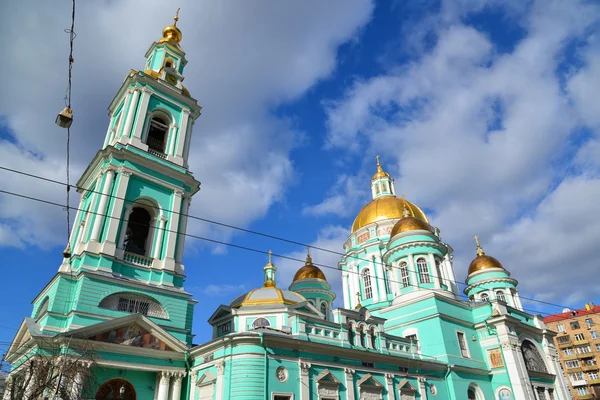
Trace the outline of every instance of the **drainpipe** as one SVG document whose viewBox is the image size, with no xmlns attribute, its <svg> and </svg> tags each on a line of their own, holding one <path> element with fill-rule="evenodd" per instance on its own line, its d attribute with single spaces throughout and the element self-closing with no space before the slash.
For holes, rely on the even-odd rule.
<svg viewBox="0 0 600 400">
<path fill-rule="evenodd" d="M 447 369 L 446 373 L 444 377 L 444 381 L 446 386 L 448 398 L 452 398 L 451 394 L 450 393 L 450 389 L 448 383 L 448 376 L 449 376 L 451 372 L 451 368 L 455 365 L 449 365 L 451 364 L 447 365 Z"/>
<path fill-rule="evenodd" d="M 260 342 L 260 343 L 264 350 L 264 355 L 265 375 L 264 396 L 264 400 L 269 400 L 268 397 L 268 362 L 267 351 L 266 347 L 264 343 L 264 337 L 262 332 L 259 332 Z"/>
<path fill-rule="evenodd" d="M 191 390 L 191 381 L 193 380 L 191 368 L 189 364 L 188 357 L 188 350 L 184 351 L 184 358 L 186 366 L 188 372 L 188 376 L 187 393 L 186 392 L 187 397 L 189 397 Z M 178 399 L 174 399 L 172 400 L 176 400 Z"/>
</svg>

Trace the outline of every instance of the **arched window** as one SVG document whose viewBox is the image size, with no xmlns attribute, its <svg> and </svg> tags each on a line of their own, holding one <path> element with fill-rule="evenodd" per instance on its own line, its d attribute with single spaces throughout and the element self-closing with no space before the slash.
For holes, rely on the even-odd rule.
<svg viewBox="0 0 600 400">
<path fill-rule="evenodd" d="M 376 332 L 374 328 L 375 327 L 371 327 L 370 329 L 371 347 L 371 348 L 376 349 L 377 349 L 376 340 Z"/>
<path fill-rule="evenodd" d="M 112 399 L 135 400 L 136 398 L 136 393 L 133 385 L 129 382 L 123 379 L 112 379 L 102 384 L 96 393 L 95 399 L 104 400 Z"/>
<path fill-rule="evenodd" d="M 150 255 L 147 246 L 147 241 L 150 230 L 151 215 L 147 210 L 141 207 L 134 207 L 129 218 L 124 244 L 124 248 L 126 252 L 142 255 Z"/>
<path fill-rule="evenodd" d="M 475 389 L 473 387 L 469 387 L 468 390 L 468 400 L 478 400 L 477 397 Z"/>
<path fill-rule="evenodd" d="M 146 316 L 165 319 L 169 319 L 167 313 L 160 303 L 146 296 L 133 293 L 117 293 L 108 296 L 101 300 L 98 307 L 102 308 L 130 313 L 134 314 L 138 313 Z"/>
<path fill-rule="evenodd" d="M 467 392 L 468 397 L 468 400 L 484 400 L 484 398 L 483 394 L 480 389 L 475 383 L 471 384 L 470 385 Z"/>
<path fill-rule="evenodd" d="M 262 318 L 257 318 L 252 324 L 253 329 L 261 328 L 270 326 L 270 322 L 265 318 L 260 317 Z"/>
<path fill-rule="evenodd" d="M 419 274 L 419 278 L 421 283 L 431 283 L 427 262 L 424 258 L 418 258 L 416 262 Z"/>
<path fill-rule="evenodd" d="M 383 192 L 388 192 L 389 190 L 388 191 L 388 186 L 386 182 L 382 182 Z"/>
<path fill-rule="evenodd" d="M 378 183 L 375 186 L 375 191 L 377 195 L 380 194 L 380 187 Z"/>
<path fill-rule="evenodd" d="M 500 290 L 496 292 L 496 296 L 497 300 L 502 302 L 506 303 L 506 299 L 505 295 L 503 291 Z"/>
<path fill-rule="evenodd" d="M 369 269 L 365 269 L 362 273 L 363 277 L 363 282 L 365 298 L 368 299 L 372 298 L 373 296 L 371 282 L 370 271 Z"/>
<path fill-rule="evenodd" d="M 400 273 L 401 277 L 402 285 L 403 288 L 408 287 L 411 285 L 410 280 L 408 268 L 408 264 L 405 262 L 401 262 L 400 265 Z"/>
<path fill-rule="evenodd" d="M 481 301 L 488 302 L 489 300 L 489 295 L 486 293 L 482 293 L 480 297 L 481 299 Z"/>
<path fill-rule="evenodd" d="M 321 312 L 324 316 L 327 321 L 328 314 L 327 310 L 328 310 L 326 302 L 322 302 L 321 305 L 320 310 Z"/>
<path fill-rule="evenodd" d="M 521 345 L 521 349 L 527 370 L 532 371 L 547 373 L 547 368 L 545 363 L 534 343 L 528 340 L 524 340 Z"/>
<path fill-rule="evenodd" d="M 167 120 L 163 117 L 159 115 L 153 115 L 150 121 L 150 125 L 146 142 L 148 146 L 149 150 L 164 154 L 165 150 L 165 146 L 167 135 L 169 128 L 169 124 Z"/>
</svg>

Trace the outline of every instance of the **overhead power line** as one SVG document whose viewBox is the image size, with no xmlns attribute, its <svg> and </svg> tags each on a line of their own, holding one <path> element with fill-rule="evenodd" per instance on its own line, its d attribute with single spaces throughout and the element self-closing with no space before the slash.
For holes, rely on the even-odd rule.
<svg viewBox="0 0 600 400">
<path fill-rule="evenodd" d="M 164 232 L 174 233 L 216 244 L 222 245 L 260 254 L 268 255 L 269 251 L 262 250 L 210 238 L 176 231 L 164 228 Z M 68 206 L 56 202 L 22 194 L 1 190 L 0 190 L 1 193 L 38 202 L 63 208 Z M 534 302 L 553 306 L 561 308 L 569 308 L 565 306 L 522 296 L 520 296 L 521 299 L 525 299 Z M 272 253 L 273 256 L 280 258 L 303 263 L 306 261 L 305 260 L 281 254 Z M 87 213 L 104 217 L 121 221 L 121 218 L 112 216 L 110 215 L 87 210 Z M 330 269 L 338 271 L 338 268 L 333 266 L 313 262 L 313 264 L 319 267 Z M 537 310 L 528 309 L 526 310 L 541 314 L 554 315 Z M 388 279 L 387 281 L 402 284 L 399 280 Z M 86 211 L 77 207 L 70 207 L 74 210 L 79 211 Z M 346 272 L 360 275 L 360 272 L 348 271 Z M 418 285 L 412 284 L 407 285 L 413 287 L 418 287 Z M 383 277 L 377 277 L 374 279 L 384 279 Z M 1 170 L 6 168 L 0 167 Z"/>
</svg>

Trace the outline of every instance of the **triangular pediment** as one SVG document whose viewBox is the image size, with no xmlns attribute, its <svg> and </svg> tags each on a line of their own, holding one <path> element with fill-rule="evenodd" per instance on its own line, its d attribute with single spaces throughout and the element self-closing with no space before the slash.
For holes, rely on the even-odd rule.
<svg viewBox="0 0 600 400">
<path fill-rule="evenodd" d="M 24 345 L 32 339 L 33 337 L 42 336 L 39 326 L 33 319 L 29 318 L 25 318 L 21 324 L 5 356 L 5 359 L 9 359 L 9 357 L 20 349 Z"/>
<path fill-rule="evenodd" d="M 366 389 L 372 389 L 381 390 L 384 386 L 376 380 L 370 373 L 366 373 L 357 383 L 359 387 Z"/>
<path fill-rule="evenodd" d="M 206 371 L 196 382 L 196 386 L 202 386 L 210 384 L 215 382 L 216 380 L 216 376 L 211 372 L 210 371 Z"/>
<path fill-rule="evenodd" d="M 212 326 L 214 322 L 230 315 L 231 315 L 231 307 L 224 305 L 220 305 L 217 309 L 211 316 L 208 321 Z"/>
<path fill-rule="evenodd" d="M 144 316 L 139 313 L 128 316 L 111 320 L 72 331 L 62 334 L 77 338 L 95 341 L 104 343 L 167 351 L 187 351 L 187 345 L 174 337 Z"/>
<path fill-rule="evenodd" d="M 315 379 L 319 384 L 334 385 L 339 385 L 340 381 L 327 369 L 326 369 L 320 373 Z"/>
<path fill-rule="evenodd" d="M 410 384 L 410 383 L 405 377 L 398 385 L 398 389 L 404 391 L 410 391 L 415 392 L 416 390 L 416 388 Z"/>
</svg>

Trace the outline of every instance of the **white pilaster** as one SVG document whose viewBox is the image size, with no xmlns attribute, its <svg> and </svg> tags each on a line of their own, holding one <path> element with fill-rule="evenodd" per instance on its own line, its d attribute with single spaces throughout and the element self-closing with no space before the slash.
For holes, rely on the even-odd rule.
<svg viewBox="0 0 600 400">
<path fill-rule="evenodd" d="M 192 400 L 196 400 L 196 392 L 198 376 L 198 372 L 196 371 L 191 371 L 190 374 L 191 383 L 190 386 L 190 390 L 189 399 Z"/>
<path fill-rule="evenodd" d="M 144 129 L 146 111 L 148 108 L 149 101 L 151 96 L 151 90 L 144 88 L 142 91 L 142 97 L 139 108 L 139 116 L 136 122 L 135 128 L 133 134 L 131 138 L 130 143 L 137 147 L 141 148 L 145 148 L 146 145 L 143 144 L 141 139 L 142 133 L 143 127 Z"/>
<path fill-rule="evenodd" d="M 122 134 L 122 136 L 129 137 L 131 136 L 131 130 L 134 117 L 137 110 L 137 106 L 139 98 L 140 93 L 139 89 L 134 89 L 134 90 L 131 96 L 131 100 L 124 127 Z"/>
<path fill-rule="evenodd" d="M 386 388 L 388 394 L 387 399 L 390 400 L 395 400 L 396 398 L 394 390 L 393 381 L 394 375 L 392 374 L 385 374 Z"/>
<path fill-rule="evenodd" d="M 121 225 L 121 229 L 118 240 L 116 244 L 118 248 L 116 251 L 117 258 L 123 258 L 124 250 L 124 243 L 129 219 L 132 212 L 133 206 L 132 202 L 125 205 L 125 210 L 123 214 L 123 220 Z"/>
<path fill-rule="evenodd" d="M 112 186 L 113 181 L 115 173 L 115 171 L 109 168 L 106 172 L 106 178 L 102 190 L 102 194 L 99 201 L 99 205 L 97 209 L 92 230 L 91 241 L 98 241 L 100 232 L 104 219 L 109 216 L 106 215 L 107 204 Z"/>
<path fill-rule="evenodd" d="M 355 394 L 354 381 L 353 377 L 355 370 L 349 368 L 345 368 L 344 372 L 345 372 L 346 394 L 346 400 L 355 400 Z"/>
<path fill-rule="evenodd" d="M 184 153 L 183 157 L 184 161 L 184 167 L 188 168 L 188 164 L 187 160 L 188 160 L 191 143 L 191 135 L 193 124 L 194 123 L 192 119 L 189 119 L 188 128 L 187 126 L 185 137 Z"/>
<path fill-rule="evenodd" d="M 168 156 L 173 156 L 175 143 L 179 131 L 179 127 L 176 123 L 172 123 L 170 127 L 169 132 L 169 147 L 166 153 L 168 157 L 169 159 L 170 157 Z"/>
<path fill-rule="evenodd" d="M 303 361 L 299 361 L 300 377 L 300 400 L 310 400 L 310 391 L 309 372 L 311 364 Z"/>
<path fill-rule="evenodd" d="M 127 115 L 125 115 L 127 106 L 131 104 L 131 100 L 133 95 L 133 89 L 129 89 L 123 104 L 121 112 L 121 115 L 117 124 L 115 127 L 115 139 L 117 140 L 121 137 L 122 133 L 122 129 L 126 121 L 127 117 Z"/>
<path fill-rule="evenodd" d="M 153 258 L 156 260 L 160 259 L 161 252 L 163 243 L 163 236 L 167 219 L 165 216 L 161 215 L 159 219 L 159 225 L 156 231 L 156 238 L 154 250 L 153 254 Z"/>
<path fill-rule="evenodd" d="M 183 196 L 182 209 L 180 219 L 179 235 L 178 240 L 178 245 L 175 259 L 178 264 L 182 262 L 183 258 L 185 239 L 185 234 L 187 229 L 187 225 L 189 210 L 191 203 L 191 198 L 188 196 Z"/>
<path fill-rule="evenodd" d="M 180 400 L 181 394 L 181 389 L 183 374 L 181 373 L 177 373 L 173 375 L 173 380 L 171 386 L 170 395 L 169 400 Z"/>
<path fill-rule="evenodd" d="M 158 389 L 157 400 L 168 400 L 169 386 L 171 374 L 170 372 L 166 372 L 162 371 L 164 372 L 159 372 L 160 376 L 159 388 Z"/>
<path fill-rule="evenodd" d="M 559 362 L 559 357 L 553 345 L 553 340 L 544 335 L 542 342 L 542 345 L 548 368 L 548 372 L 555 375 L 555 389 L 554 393 L 557 400 L 568 400 L 570 397 L 570 393 L 564 378 Z M 550 398 L 548 393 L 546 393 L 546 399 Z M 545 392 L 548 392 L 547 388 Z"/>
<path fill-rule="evenodd" d="M 224 392 L 224 388 L 223 387 L 224 383 L 225 361 L 221 361 L 216 364 L 217 371 L 216 388 L 216 393 L 215 400 L 224 400 L 223 396 Z"/>
<path fill-rule="evenodd" d="M 411 277 L 411 285 L 414 289 L 418 289 L 420 285 L 420 282 L 418 278 L 418 275 L 414 260 L 414 258 L 413 254 L 408 254 L 408 264 L 409 274 Z"/>
<path fill-rule="evenodd" d="M 182 113 L 180 127 L 177 140 L 178 140 L 177 147 L 175 153 L 175 157 L 183 157 L 185 144 L 187 137 L 191 133 L 188 129 L 189 121 L 189 116 L 190 114 L 188 109 L 184 109 Z"/>
<path fill-rule="evenodd" d="M 444 255 L 444 260 L 442 264 L 443 265 L 444 265 L 446 269 L 446 273 L 448 278 L 450 287 L 452 291 L 455 295 L 459 295 L 459 291 L 457 283 L 452 264 L 451 258 L 449 254 Z"/>
<path fill-rule="evenodd" d="M 427 393 L 425 384 L 426 380 L 426 378 L 421 376 L 419 377 L 418 378 L 418 382 L 420 397 L 421 400 L 427 400 Z"/>
<path fill-rule="evenodd" d="M 178 233 L 179 223 L 181 211 L 182 199 L 184 192 L 178 190 L 174 192 L 171 208 L 171 215 L 169 219 L 169 230 L 166 232 L 167 236 L 164 268 L 173 272 L 175 268 L 175 259 L 176 241 Z"/>
<path fill-rule="evenodd" d="M 509 377 L 513 388 L 513 392 L 515 399 L 524 400 L 532 400 L 534 395 L 528 377 L 524 362 L 520 356 L 520 350 L 518 342 L 505 338 L 500 337 L 501 345 Z"/>
<path fill-rule="evenodd" d="M 377 275 L 375 273 L 375 265 L 372 265 L 369 269 L 369 273 L 371 282 L 372 296 L 372 302 L 376 304 L 379 300 L 379 296 L 378 283 L 377 284 L 378 279 Z"/>
<path fill-rule="evenodd" d="M 112 214 L 108 221 L 107 232 L 106 238 L 103 244 L 102 252 L 106 254 L 115 254 L 117 245 L 117 232 L 120 220 L 126 216 L 121 217 L 121 215 L 127 190 L 131 172 L 126 170 L 120 169 L 117 185 L 117 189 L 114 201 L 114 205 L 112 210 Z M 127 220 L 129 217 L 127 214 Z"/>
<path fill-rule="evenodd" d="M 345 272 L 342 275 L 343 293 L 344 307 L 345 309 L 349 309 L 350 306 L 348 297 L 349 295 L 348 274 L 349 273 Z"/>
<path fill-rule="evenodd" d="M 435 262 L 435 259 L 432 253 L 428 253 L 428 259 L 430 267 L 432 278 L 433 276 L 434 286 L 437 290 L 441 288 L 440 282 L 440 278 L 438 273 L 438 269 Z"/>
<path fill-rule="evenodd" d="M 385 276 L 386 274 L 381 257 L 375 257 L 373 261 L 376 272 L 377 278 L 377 286 L 379 294 L 379 300 L 382 301 L 387 299 L 387 295 L 385 281 Z"/>
</svg>

